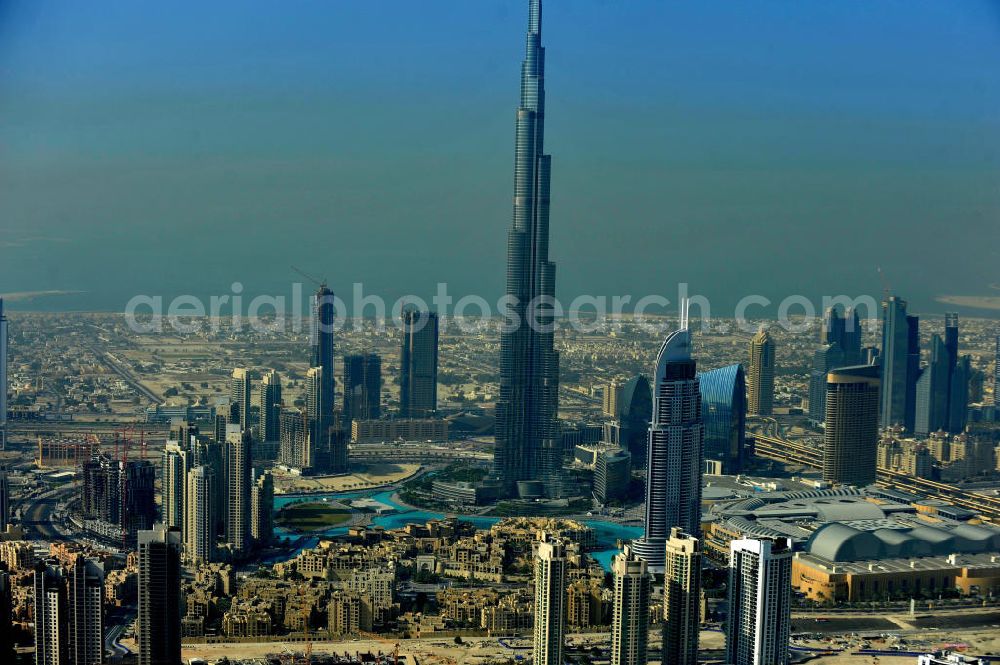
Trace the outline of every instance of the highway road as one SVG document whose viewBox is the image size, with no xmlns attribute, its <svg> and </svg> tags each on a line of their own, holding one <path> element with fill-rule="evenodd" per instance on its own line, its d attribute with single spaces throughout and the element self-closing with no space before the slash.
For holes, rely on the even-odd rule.
<svg viewBox="0 0 1000 665">
<path fill-rule="evenodd" d="M 141 382 L 129 369 L 120 363 L 109 353 L 98 348 L 93 344 L 89 344 L 88 346 L 99 362 L 118 375 L 135 390 L 155 404 L 163 403 L 163 397 L 155 393 Z M 101 330 L 95 326 L 92 326 L 97 332 Z"/>
<path fill-rule="evenodd" d="M 96 422 L 82 420 L 60 421 L 9 421 L 8 426 L 9 443 L 15 434 L 20 445 L 34 448 L 36 444 L 35 438 L 39 436 L 75 438 L 83 438 L 89 435 L 96 435 L 103 438 L 113 438 L 115 434 L 128 427 L 136 425 L 136 416 L 120 416 L 120 420 L 112 421 L 108 415 L 108 420 Z M 169 433 L 169 425 L 160 423 L 142 423 L 142 427 L 147 435 L 165 435 Z"/>
<path fill-rule="evenodd" d="M 155 404 L 159 404 L 164 401 L 163 397 L 154 392 L 146 386 L 127 369 L 122 365 L 111 357 L 109 353 L 98 350 L 92 347 L 92 349 L 98 359 L 108 368 L 117 374 L 128 384 L 135 390 Z"/>
<path fill-rule="evenodd" d="M 22 524 L 29 539 L 50 542 L 57 542 L 74 540 L 71 535 L 64 534 L 53 522 L 53 514 L 58 504 L 67 500 L 72 496 L 75 488 L 71 485 L 44 492 L 38 496 L 25 500 L 22 505 L 23 517 Z M 137 608 L 133 605 L 110 609 L 105 620 L 105 647 L 108 657 L 108 662 L 119 662 L 131 653 L 128 649 L 119 643 L 120 637 L 135 618 Z"/>
<path fill-rule="evenodd" d="M 133 605 L 126 606 L 109 608 L 105 622 L 105 635 L 104 642 L 108 663 L 118 663 L 132 652 L 118 641 L 131 623 L 136 619 L 137 607 Z"/>
<path fill-rule="evenodd" d="M 74 490 L 73 485 L 67 485 L 26 500 L 22 505 L 23 526 L 29 539 L 53 542 L 72 540 L 61 532 L 52 522 L 53 514 L 58 504 L 71 496 Z"/>
</svg>

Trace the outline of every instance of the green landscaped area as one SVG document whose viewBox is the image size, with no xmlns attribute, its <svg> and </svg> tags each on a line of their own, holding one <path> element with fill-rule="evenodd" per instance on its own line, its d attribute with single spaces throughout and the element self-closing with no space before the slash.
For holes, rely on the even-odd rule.
<svg viewBox="0 0 1000 665">
<path fill-rule="evenodd" d="M 281 509 L 276 519 L 277 524 L 282 527 L 298 531 L 312 531 L 323 530 L 346 523 L 351 519 L 351 511 L 325 502 L 307 502 L 289 505 Z"/>
</svg>

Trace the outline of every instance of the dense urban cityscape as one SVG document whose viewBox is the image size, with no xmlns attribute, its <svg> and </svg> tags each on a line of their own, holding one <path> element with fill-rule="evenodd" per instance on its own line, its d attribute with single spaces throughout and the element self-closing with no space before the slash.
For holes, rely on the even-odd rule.
<svg viewBox="0 0 1000 665">
<path fill-rule="evenodd" d="M 541 0 L 530 0 L 516 114 L 513 217 L 506 239 L 506 310 L 465 317 L 411 304 L 392 314 L 345 316 L 328 283 L 301 270 L 310 306 L 298 316 L 276 312 L 248 321 L 215 312 L 43 312 L 0 308 L 0 647 L 2 662 L 53 665 L 222 663 L 426 665 L 602 665 L 784 665 L 797 662 L 950 664 L 1000 662 L 1000 324 L 947 311 L 914 314 L 903 283 L 884 284 L 880 299 L 842 297 L 813 315 L 710 317 L 702 298 L 686 297 L 661 311 L 604 317 L 559 306 L 549 239 L 551 158 L 544 143 L 546 89 Z"/>
</svg>

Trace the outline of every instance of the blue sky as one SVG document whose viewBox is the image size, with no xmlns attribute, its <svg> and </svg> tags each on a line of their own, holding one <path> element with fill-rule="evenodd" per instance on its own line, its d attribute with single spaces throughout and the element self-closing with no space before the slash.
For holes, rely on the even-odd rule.
<svg viewBox="0 0 1000 665">
<path fill-rule="evenodd" d="M 510 216 L 513 122 L 526 0 L 477 0 L 158 3 L 0 0 L 0 292 L 80 290 L 84 295 L 38 299 L 21 307 L 120 309 L 133 294 L 226 293 L 232 280 L 246 284 L 247 292 L 287 293 L 292 264 L 327 277 L 339 293 L 358 281 L 381 295 L 431 294 L 437 282 L 449 282 L 452 292 L 498 297 L 503 287 L 505 238 Z M 655 0 L 547 0 L 544 19 L 548 101 L 547 147 L 553 156 L 552 248 L 559 296 L 669 293 L 682 281 L 725 306 L 750 292 L 768 296 L 879 293 L 878 264 L 898 291 L 925 312 L 945 309 L 933 300 L 942 294 L 995 295 L 1000 242 L 1000 4 L 994 1 L 662 2 Z"/>
</svg>

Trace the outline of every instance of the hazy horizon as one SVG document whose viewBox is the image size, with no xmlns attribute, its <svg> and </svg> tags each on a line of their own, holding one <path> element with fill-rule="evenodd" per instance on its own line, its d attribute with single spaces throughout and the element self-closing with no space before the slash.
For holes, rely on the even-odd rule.
<svg viewBox="0 0 1000 665">
<path fill-rule="evenodd" d="M 524 0 L 300 3 L 175 3 L 157 8 L 113 1 L 100 10 L 44 0 L 0 2 L 0 258 L 0 293 L 83 292 L 7 302 L 8 309 L 120 310 L 133 295 L 227 294 L 238 280 L 247 294 L 286 294 L 299 277 L 290 265 L 325 278 L 339 295 L 358 282 L 389 301 L 410 292 L 427 298 L 444 281 L 456 297 L 477 293 L 493 303 L 503 292 L 506 233 L 510 224 L 515 106 L 525 20 Z M 582 1 L 547 3 L 543 27 L 547 56 L 547 150 L 553 157 L 551 255 L 557 266 L 557 295 L 567 303 L 577 295 L 674 295 L 679 281 L 709 298 L 724 317 L 744 294 L 761 294 L 777 302 L 789 294 L 881 297 L 880 265 L 892 290 L 911 301 L 913 311 L 934 314 L 949 310 L 995 318 L 1000 309 L 971 309 L 972 301 L 939 302 L 941 296 L 989 298 L 999 308 L 1000 186 L 1000 71 L 1000 10 L 991 2 L 784 3 L 675 3 Z"/>
</svg>

